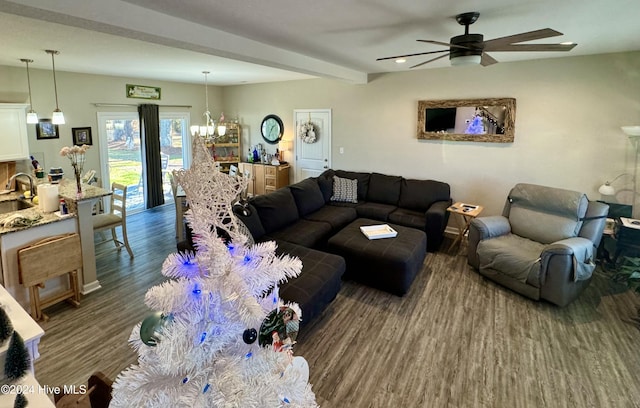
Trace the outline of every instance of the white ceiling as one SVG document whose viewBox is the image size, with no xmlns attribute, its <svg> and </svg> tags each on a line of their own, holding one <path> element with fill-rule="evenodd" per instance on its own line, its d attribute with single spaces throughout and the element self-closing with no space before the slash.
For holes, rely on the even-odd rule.
<svg viewBox="0 0 640 408">
<path fill-rule="evenodd" d="M 464 28 L 456 23 L 454 16 L 460 12 L 477 11 L 481 13 L 479 20 L 469 28 L 471 32 L 484 34 L 485 40 L 550 27 L 565 35 L 537 42 L 575 41 L 579 45 L 569 52 L 496 52 L 491 55 L 500 62 L 640 50 L 637 19 L 640 14 L 640 0 L 482 0 L 443 1 L 439 0 L 325 0 L 181 0 L 0 0 L 0 65 L 21 66 L 20 58 L 34 59 L 33 68 L 51 69 L 51 59 L 44 49 L 55 49 L 61 52 L 56 58 L 56 70 L 185 82 L 202 83 L 202 70 L 210 70 L 209 83 L 219 85 L 281 81 L 317 77 L 334 78 L 354 83 L 366 83 L 368 74 L 408 70 L 410 65 L 425 61 L 429 57 L 412 57 L 407 64 L 399 65 L 392 61 L 375 61 L 378 57 L 438 50 L 443 47 L 416 42 L 416 38 L 448 42 L 452 36 L 463 34 Z M 425 69 L 449 66 L 448 59 L 444 58 L 419 68 Z"/>
</svg>

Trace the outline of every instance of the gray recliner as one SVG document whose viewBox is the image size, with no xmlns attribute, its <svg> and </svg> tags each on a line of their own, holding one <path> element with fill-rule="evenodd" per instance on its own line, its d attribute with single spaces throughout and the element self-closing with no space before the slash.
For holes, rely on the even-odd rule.
<svg viewBox="0 0 640 408">
<path fill-rule="evenodd" d="M 604 229 L 608 208 L 606 204 L 588 200 L 585 194 L 573 191 L 530 184 L 517 184 L 510 193 L 501 216 L 480 217 L 473 220 L 469 228 L 468 263 L 485 276 L 523 295 L 536 300 L 543 299 L 560 306 L 565 306 L 574 300 L 589 283 L 595 266 L 595 253 Z"/>
</svg>

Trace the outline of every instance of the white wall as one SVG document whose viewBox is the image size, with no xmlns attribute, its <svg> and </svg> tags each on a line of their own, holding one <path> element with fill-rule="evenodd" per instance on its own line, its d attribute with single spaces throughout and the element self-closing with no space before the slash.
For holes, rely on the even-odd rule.
<svg viewBox="0 0 640 408">
<path fill-rule="evenodd" d="M 226 112 L 237 112 L 246 131 L 243 146 L 262 142 L 259 129 L 262 118 L 271 113 L 279 115 L 285 123 L 285 139 L 295 139 L 293 109 L 332 108 L 332 168 L 378 172 L 416 178 L 428 178 L 449 182 L 454 199 L 486 205 L 486 214 L 500 213 L 509 189 L 517 182 L 529 182 L 583 191 L 592 199 L 601 199 L 597 191 L 600 184 L 624 171 L 633 171 L 632 145 L 620 130 L 621 125 L 640 124 L 640 52 L 496 64 L 489 67 L 465 67 L 417 70 L 375 76 L 368 85 L 352 85 L 324 79 L 226 87 L 221 90 Z M 416 137 L 417 105 L 419 100 L 484 98 L 489 97 L 516 97 L 515 142 L 511 144 L 429 141 L 419 141 Z M 620 187 L 631 182 L 628 178 L 622 178 Z M 344 154 L 339 154 L 339 147 L 344 147 Z"/>
<path fill-rule="evenodd" d="M 369 85 L 354 85 L 323 79 L 209 88 L 210 107 L 215 116 L 223 109 L 227 118 L 239 118 L 243 128 L 243 152 L 252 144 L 262 142 L 259 127 L 264 115 L 277 113 L 285 123 L 285 139 L 295 139 L 293 109 L 332 108 L 332 168 L 378 172 L 416 178 L 429 178 L 449 182 L 454 199 L 482 204 L 487 207 L 485 214 L 499 214 L 509 189 L 517 182 L 530 182 L 584 191 L 593 199 L 601 198 L 597 191 L 599 185 L 625 171 L 633 171 L 633 146 L 620 130 L 621 125 L 640 125 L 640 52 L 495 64 L 489 67 L 465 67 L 417 70 L 373 76 Z M 71 144 L 71 127 L 92 126 L 94 148 L 88 153 L 87 166 L 99 169 L 96 111 L 116 108 L 96 108 L 92 103 L 141 103 L 145 100 L 125 98 L 125 85 L 129 83 L 162 87 L 162 99 L 158 104 L 193 105 L 190 110 L 193 123 L 199 123 L 204 109 L 203 85 L 57 72 L 59 100 L 68 124 L 60 126 L 61 139 L 36 141 L 34 126 L 29 124 L 29 143 L 32 152 L 44 152 L 47 167 L 58 165 L 70 171 L 69 165 L 58 154 L 60 147 Z M 515 143 L 497 145 L 488 143 L 420 141 L 416 138 L 417 102 L 424 99 L 461 99 L 514 96 L 516 103 Z M 26 73 L 24 68 L 0 66 L 0 102 L 27 102 Z M 49 117 L 55 105 L 51 71 L 31 70 L 34 107 L 41 117 Z M 616 188 L 630 187 L 631 179 L 627 177 L 618 180 Z M 344 154 L 338 154 L 340 146 L 344 148 Z M 28 162 L 18 164 L 27 168 Z"/>
<path fill-rule="evenodd" d="M 72 145 L 72 127 L 92 127 L 93 146 L 87 154 L 85 169 L 95 168 L 100 178 L 99 148 L 100 144 L 97 126 L 97 112 L 137 112 L 137 107 L 95 107 L 93 103 L 131 104 L 154 103 L 160 105 L 160 111 L 173 112 L 187 111 L 191 113 L 191 121 L 198 124 L 202 122 L 202 113 L 205 109 L 204 85 L 169 82 L 136 78 L 113 77 L 56 71 L 59 105 L 65 114 L 66 124 L 59 126 L 60 139 L 36 140 L 35 125 L 28 125 L 29 144 L 31 153 L 40 153 L 44 155 L 45 169 L 55 166 L 63 167 L 65 173 L 71 174 L 72 169 L 67 159 L 58 155 L 61 147 Z M 0 103 L 28 103 L 28 94 L 26 68 L 0 66 Z M 33 106 L 40 118 L 50 118 L 55 105 L 52 71 L 30 69 Z M 161 87 L 161 101 L 151 101 L 126 97 L 126 84 L 134 84 Z M 209 104 L 212 112 L 219 112 L 221 105 L 221 91 L 219 87 L 209 85 Z M 19 171 L 30 170 L 30 161 L 17 162 Z M 161 105 L 192 105 L 192 109 L 163 107 Z"/>
</svg>

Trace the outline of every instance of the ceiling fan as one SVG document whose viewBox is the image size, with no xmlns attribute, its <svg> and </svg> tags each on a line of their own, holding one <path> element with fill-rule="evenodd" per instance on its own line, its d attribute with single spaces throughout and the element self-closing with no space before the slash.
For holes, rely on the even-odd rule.
<svg viewBox="0 0 640 408">
<path fill-rule="evenodd" d="M 417 40 L 417 41 L 450 47 L 448 49 L 380 58 L 376 61 L 396 59 L 439 53 L 447 53 L 412 66 L 409 68 L 415 68 L 448 56 L 452 66 L 478 64 L 486 66 L 499 62 L 486 53 L 489 51 L 503 52 L 522 51 L 570 51 L 578 44 L 572 43 L 546 44 L 519 44 L 519 43 L 563 35 L 558 31 L 548 28 L 507 36 L 485 41 L 482 34 L 469 34 L 469 25 L 473 24 L 480 16 L 480 12 L 468 12 L 456 15 L 456 21 L 461 25 L 465 26 L 465 33 L 451 38 L 449 43 L 431 40 Z"/>
</svg>

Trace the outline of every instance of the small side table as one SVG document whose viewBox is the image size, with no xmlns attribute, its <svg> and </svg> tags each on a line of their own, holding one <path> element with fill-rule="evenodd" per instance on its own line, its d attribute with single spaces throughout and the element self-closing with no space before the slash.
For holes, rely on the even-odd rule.
<svg viewBox="0 0 640 408">
<path fill-rule="evenodd" d="M 457 224 L 459 232 L 458 236 L 454 240 L 448 250 L 450 250 L 457 244 L 461 244 L 469 229 L 471 221 L 479 215 L 482 211 L 483 207 L 479 205 L 460 202 L 456 202 L 446 210 L 456 215 Z"/>
</svg>

